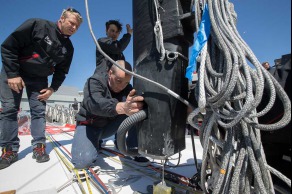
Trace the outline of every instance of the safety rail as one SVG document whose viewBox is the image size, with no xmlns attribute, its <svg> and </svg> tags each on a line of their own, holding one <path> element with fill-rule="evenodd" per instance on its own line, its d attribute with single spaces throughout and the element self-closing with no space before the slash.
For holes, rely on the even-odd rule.
<svg viewBox="0 0 292 194">
<path fill-rule="evenodd" d="M 69 107 L 65 107 L 64 105 L 59 105 L 57 104 L 54 106 L 47 105 L 46 112 L 46 121 L 52 123 L 56 122 L 62 124 L 76 124 L 76 120 L 75 117 L 78 110 L 76 110 L 71 106 L 73 105 L 69 105 Z"/>
</svg>

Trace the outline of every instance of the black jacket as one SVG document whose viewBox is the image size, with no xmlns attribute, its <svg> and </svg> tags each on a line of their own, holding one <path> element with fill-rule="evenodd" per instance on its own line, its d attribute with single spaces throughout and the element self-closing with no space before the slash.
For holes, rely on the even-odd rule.
<svg viewBox="0 0 292 194">
<path fill-rule="evenodd" d="M 99 128 L 106 126 L 111 120 L 115 119 L 118 114 L 116 111 L 116 105 L 120 102 L 125 102 L 127 97 L 132 88 L 133 87 L 129 84 L 124 90 L 119 93 L 115 93 L 111 91 L 108 85 L 108 74 L 101 72 L 95 72 L 94 75 L 89 78 L 86 83 L 84 89 L 84 98 L 81 104 L 80 109 L 76 116 L 77 123 L 85 121 L 89 121 L 89 125 Z"/>
<path fill-rule="evenodd" d="M 114 41 L 113 42 L 111 38 L 106 37 L 98 39 L 98 42 L 102 50 L 110 57 L 115 61 L 120 60 L 125 60 L 125 58 L 123 54 L 123 52 L 126 48 L 130 42 L 131 38 L 131 34 L 127 33 L 123 35 L 123 36 L 120 40 Z M 106 72 L 109 68 L 107 67 L 112 63 L 108 63 L 108 62 L 103 55 L 99 52 L 97 48 L 96 49 L 96 63 L 97 69 L 105 70 Z"/>
<path fill-rule="evenodd" d="M 73 46 L 68 36 L 63 35 L 59 30 L 56 23 L 41 19 L 37 19 L 33 18 L 26 21 L 21 25 L 2 43 L 1 48 L 2 62 L 8 78 L 12 78 L 20 76 L 35 77 L 46 77 L 54 73 L 51 86 L 55 91 L 59 88 L 69 71 L 74 51 Z"/>
</svg>

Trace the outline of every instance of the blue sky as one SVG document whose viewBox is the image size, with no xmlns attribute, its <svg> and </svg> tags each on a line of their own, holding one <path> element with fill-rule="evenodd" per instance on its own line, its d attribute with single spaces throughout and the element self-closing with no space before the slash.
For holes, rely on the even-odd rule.
<svg viewBox="0 0 292 194">
<path fill-rule="evenodd" d="M 30 18 L 41 18 L 56 21 L 59 19 L 62 9 L 70 7 L 73 7 L 79 10 L 85 20 L 76 34 L 71 37 L 75 50 L 73 61 L 68 76 L 62 85 L 75 86 L 81 91 L 87 78 L 91 76 L 95 68 L 95 45 L 91 36 L 86 18 L 85 4 L 83 0 L 16 0 L 10 1 L 4 0 L 0 0 L 0 44 L 4 41 L 8 35 L 24 21 Z M 237 28 L 242 37 L 247 43 L 258 58 L 260 62 L 267 61 L 274 65 L 274 59 L 281 58 L 282 55 L 291 53 L 291 0 L 230 0 L 235 6 L 235 10 L 238 16 L 238 21 Z M 132 0 L 88 0 L 90 15 L 94 33 L 97 38 L 105 36 L 105 22 L 110 19 L 119 19 L 124 25 L 129 24 L 132 26 Z M 133 61 L 133 46 L 132 41 L 124 53 L 127 59 L 131 64 Z M 127 32 L 125 28 L 123 32 Z M 3 63 L 0 63 L 1 68 Z"/>
</svg>

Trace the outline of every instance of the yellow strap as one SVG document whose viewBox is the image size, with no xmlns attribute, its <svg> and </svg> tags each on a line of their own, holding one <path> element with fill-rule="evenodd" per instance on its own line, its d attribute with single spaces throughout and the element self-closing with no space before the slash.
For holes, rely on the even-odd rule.
<svg viewBox="0 0 292 194">
<path fill-rule="evenodd" d="M 90 194 L 92 194 L 92 191 L 90 186 L 88 177 L 87 173 L 83 168 L 84 175 L 85 173 L 86 183 Z"/>
<path fill-rule="evenodd" d="M 74 168 L 73 166 L 68 159 L 61 154 L 57 149 L 52 140 L 51 137 L 48 137 L 49 140 L 53 146 L 54 149 L 57 154 L 61 160 L 65 165 L 70 172 L 72 172 L 73 168 Z"/>
<path fill-rule="evenodd" d="M 79 186 L 83 194 L 86 194 L 86 192 L 84 188 L 81 180 L 77 169 L 74 169 L 74 172 L 77 177 L 78 183 Z"/>
</svg>

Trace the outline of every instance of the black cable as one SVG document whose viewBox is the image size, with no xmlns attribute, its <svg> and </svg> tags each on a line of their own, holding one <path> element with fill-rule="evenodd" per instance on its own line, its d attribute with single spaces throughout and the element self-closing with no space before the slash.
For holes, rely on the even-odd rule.
<svg viewBox="0 0 292 194">
<path fill-rule="evenodd" d="M 194 129 L 189 130 L 191 131 L 191 135 L 192 145 L 193 150 L 194 160 L 196 168 L 196 171 L 200 171 L 200 169 L 199 169 L 197 160 L 196 151 L 194 139 Z"/>
</svg>

